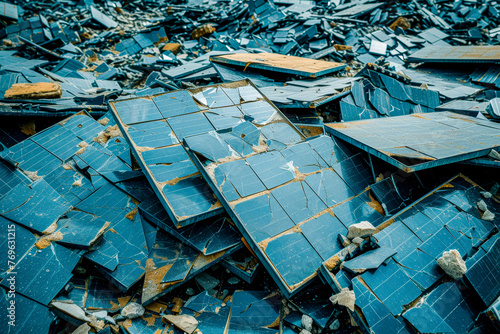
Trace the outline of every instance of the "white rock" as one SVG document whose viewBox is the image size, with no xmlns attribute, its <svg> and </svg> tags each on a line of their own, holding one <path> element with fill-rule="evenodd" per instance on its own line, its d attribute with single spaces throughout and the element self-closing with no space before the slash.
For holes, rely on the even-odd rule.
<svg viewBox="0 0 500 334">
<path fill-rule="evenodd" d="M 302 317 L 301 324 L 302 322 L 302 328 L 308 331 L 309 332 L 313 331 L 312 330 L 313 323 L 313 319 L 309 316 L 304 314 Z"/>
<path fill-rule="evenodd" d="M 441 257 L 437 261 L 438 265 L 444 270 L 446 274 L 455 280 L 461 279 L 467 270 L 466 265 L 462 258 L 460 254 L 457 249 L 453 249 L 449 251 L 445 251 Z"/>
<path fill-rule="evenodd" d="M 495 217 L 495 214 L 488 210 L 487 210 L 483 212 L 482 219 L 486 221 L 493 221 Z"/>
<path fill-rule="evenodd" d="M 355 295 L 354 291 L 349 290 L 349 288 L 343 288 L 340 293 L 337 294 L 330 297 L 330 301 L 335 305 L 336 304 L 344 306 L 348 308 L 352 311 L 354 311 L 355 299 Z"/>
<path fill-rule="evenodd" d="M 492 194 L 490 192 L 484 191 L 485 192 L 481 192 L 481 194 L 483 197 L 488 199 L 492 197 Z"/>
<path fill-rule="evenodd" d="M 140 304 L 133 302 L 132 302 L 128 304 L 122 309 L 120 314 L 124 317 L 131 319 L 133 319 L 139 317 L 143 315 L 145 311 L 144 307 Z"/>
<path fill-rule="evenodd" d="M 192 334 L 196 329 L 198 325 L 198 321 L 193 316 L 187 315 L 164 315 L 162 318 L 171 323 L 178 328 L 189 334 Z"/>
<path fill-rule="evenodd" d="M 349 226 L 348 231 L 347 238 L 351 239 L 351 240 L 355 238 L 356 237 L 363 237 L 367 236 L 372 235 L 375 230 L 375 228 L 370 222 L 366 221 L 362 221 L 362 222 Z"/>
<path fill-rule="evenodd" d="M 303 328 L 299 334 L 310 334 L 312 333 L 304 329 Z"/>
<path fill-rule="evenodd" d="M 488 210 L 487 207 L 486 202 L 485 204 L 484 200 L 479 201 L 477 204 L 477 208 L 478 206 L 479 210 L 484 211 Z"/>
<path fill-rule="evenodd" d="M 364 240 L 364 239 L 360 237 L 356 237 L 352 239 L 352 243 L 358 244 L 358 245 L 362 243 Z"/>
</svg>

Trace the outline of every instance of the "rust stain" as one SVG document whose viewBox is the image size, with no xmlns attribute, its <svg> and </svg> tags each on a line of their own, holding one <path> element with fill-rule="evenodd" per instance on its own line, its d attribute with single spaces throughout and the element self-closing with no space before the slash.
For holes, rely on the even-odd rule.
<svg viewBox="0 0 500 334">
<path fill-rule="evenodd" d="M 36 243 L 36 247 L 39 249 L 43 249 L 49 246 L 50 246 L 52 241 L 58 241 L 63 240 L 63 234 L 59 231 L 58 231 L 51 234 L 42 236 Z"/>
<path fill-rule="evenodd" d="M 334 255 L 333 257 L 329 259 L 325 262 L 324 263 L 325 267 L 330 271 L 331 271 L 337 267 L 341 262 L 340 257 L 339 259 L 338 255 Z"/>
</svg>

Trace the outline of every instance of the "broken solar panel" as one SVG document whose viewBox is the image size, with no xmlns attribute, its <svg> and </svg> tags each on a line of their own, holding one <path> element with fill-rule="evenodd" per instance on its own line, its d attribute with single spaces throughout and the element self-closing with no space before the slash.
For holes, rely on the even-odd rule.
<svg viewBox="0 0 500 334">
<path fill-rule="evenodd" d="M 19 243 L 19 251 L 16 255 L 16 259 L 8 266 L 11 266 L 3 278 L 0 284 L 5 288 L 9 289 L 12 278 L 15 281 L 16 293 L 36 301 L 43 305 L 48 305 L 50 302 L 64 287 L 72 277 L 72 271 L 79 261 L 81 257 L 81 253 L 66 248 L 54 243 L 49 243 L 43 246 L 37 242 L 34 235 L 21 227 L 19 225 L 13 229 L 18 237 L 16 239 Z M 6 244 L 2 239 L 1 245 L 5 248 Z M 4 238 L 7 239 L 7 233 Z"/>
<path fill-rule="evenodd" d="M 373 179 L 360 155 L 348 157 L 345 151 L 331 137 L 323 136 L 304 141 L 303 135 L 276 109 L 270 103 L 268 108 L 275 111 L 271 122 L 263 120 L 270 119 L 270 115 L 243 122 L 230 129 L 186 137 L 184 141 L 189 153 L 254 251 L 286 295 L 291 295 L 297 292 L 316 276 L 316 269 L 325 261 L 333 257 L 341 248 L 337 241 L 338 233 L 345 234 L 348 226 L 361 220 L 368 220 L 377 226 L 384 216 L 375 209 L 382 210 L 366 192 Z M 243 103 L 242 110 L 248 110 Z"/>
<path fill-rule="evenodd" d="M 205 255 L 210 255 L 235 246 L 239 244 L 241 236 L 233 226 L 228 217 L 214 217 L 180 228 L 176 228 L 161 203 L 156 196 L 153 196 L 142 203 L 138 206 L 141 213 L 148 221 L 161 228 L 174 237 L 197 250 Z"/>
<path fill-rule="evenodd" d="M 127 139 L 152 187 L 171 219 L 177 227 L 182 227 L 213 216 L 223 212 L 222 206 L 208 186 L 187 154 L 181 142 L 185 137 L 235 126 L 246 118 L 251 118 L 258 122 L 264 122 L 271 118 L 275 111 L 249 81 L 241 81 L 236 83 L 224 84 L 198 89 L 171 92 L 148 99 L 134 99 L 111 103 L 114 114 L 123 133 Z M 277 131 L 273 128 L 269 131 Z"/>
<path fill-rule="evenodd" d="M 473 253 L 492 235 L 498 218 L 493 222 L 482 221 L 474 205 L 481 197 L 482 189 L 466 177 L 459 175 L 433 190 L 380 225 L 379 230 L 373 236 L 378 243 L 378 248 L 364 252 L 343 263 L 339 271 L 337 267 L 328 271 L 326 262 L 321 268 L 321 277 L 337 292 L 346 287 L 352 288 L 356 295 L 356 304 L 359 308 L 354 316 L 366 330 L 376 333 L 385 333 L 385 328 L 394 327 L 397 333 L 407 333 L 407 326 L 396 317 L 401 315 L 422 333 L 449 332 L 466 332 L 477 314 L 472 312 L 467 305 L 461 292 L 454 283 L 438 284 L 447 278 L 436 262 L 443 252 L 456 248 L 464 258 Z M 486 305 L 495 299 L 499 292 L 495 288 L 495 273 L 489 273 L 489 268 L 496 267 L 490 263 L 485 264 L 496 256 L 495 247 L 489 247 L 490 252 L 483 256 L 468 269 L 466 276 L 471 285 L 480 297 L 485 299 Z M 451 300 L 460 307 L 448 307 L 444 306 Z M 426 323 L 427 315 L 433 319 L 433 323 Z M 456 321 L 463 318 L 468 321 Z"/>
<path fill-rule="evenodd" d="M 500 139 L 498 135 L 500 125 L 487 120 L 448 112 L 434 112 L 436 113 L 416 114 L 380 119 L 366 120 L 359 122 L 329 123 L 326 128 L 329 133 L 407 172 L 416 171 L 479 157 L 488 154 L 491 149 L 500 145 Z M 439 140 L 434 139 L 438 136 Z"/>
<path fill-rule="evenodd" d="M 146 264 L 144 282 L 142 292 L 141 303 L 145 305 L 149 304 L 160 298 L 164 295 L 208 268 L 220 262 L 226 256 L 241 248 L 242 247 L 235 247 L 217 252 L 208 256 L 174 239 L 163 231 L 159 230 L 155 234 Z"/>
<path fill-rule="evenodd" d="M 496 64 L 500 64 L 500 46 L 496 45 L 481 45 L 459 46 L 437 46 L 431 45 L 415 52 L 408 57 L 409 62 L 452 63 L 473 63 Z"/>
</svg>

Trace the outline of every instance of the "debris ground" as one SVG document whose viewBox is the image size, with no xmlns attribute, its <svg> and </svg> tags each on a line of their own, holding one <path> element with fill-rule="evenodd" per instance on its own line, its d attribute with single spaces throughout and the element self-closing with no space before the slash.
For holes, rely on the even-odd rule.
<svg viewBox="0 0 500 334">
<path fill-rule="evenodd" d="M 1 333 L 207 334 L 452 333 L 482 334 L 500 332 L 500 27 L 500 3 L 486 0 L 427 1 L 319 0 L 158 0 L 73 0 L 45 1 L 6 0 L 0 3 L 0 221 Z"/>
</svg>

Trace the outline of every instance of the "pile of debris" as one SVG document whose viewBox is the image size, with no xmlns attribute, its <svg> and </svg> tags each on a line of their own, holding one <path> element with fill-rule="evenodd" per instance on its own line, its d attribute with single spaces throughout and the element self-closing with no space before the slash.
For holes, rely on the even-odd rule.
<svg viewBox="0 0 500 334">
<path fill-rule="evenodd" d="M 500 179 L 497 172 L 500 162 L 500 3 L 485 1 L 343 1 L 274 0 L 224 1 L 202 0 L 173 1 L 64 0 L 0 2 L 0 214 L 1 293 L 0 304 L 6 320 L 0 324 L 0 333 L 191 333 L 304 333 L 490 333 L 500 330 Z"/>
</svg>

